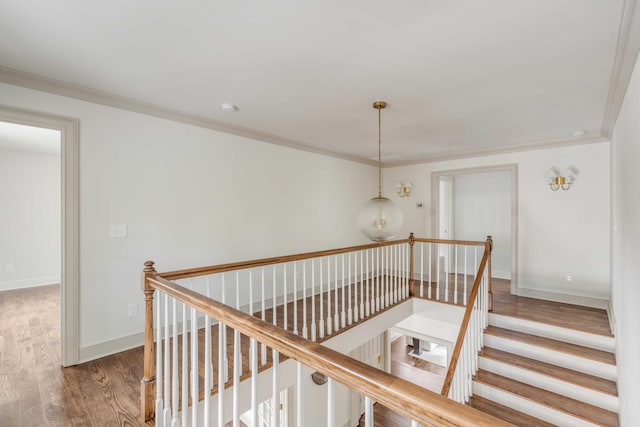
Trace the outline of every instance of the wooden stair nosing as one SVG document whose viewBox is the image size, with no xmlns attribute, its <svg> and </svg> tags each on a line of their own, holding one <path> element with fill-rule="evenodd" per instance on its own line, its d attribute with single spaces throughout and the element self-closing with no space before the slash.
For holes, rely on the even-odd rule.
<svg viewBox="0 0 640 427">
<path fill-rule="evenodd" d="M 616 413 L 573 399 L 495 374 L 480 369 L 475 376 L 474 381 L 502 390 L 520 397 L 556 410 L 594 424 L 605 426 L 619 426 L 619 419 Z"/>
<path fill-rule="evenodd" d="M 565 368 L 544 362 L 489 347 L 484 347 L 479 356 L 491 359 L 544 375 L 560 379 L 564 381 L 575 385 L 606 394 L 617 397 L 618 395 L 616 383 L 610 380 Z"/>
<path fill-rule="evenodd" d="M 495 326 L 490 326 L 485 329 L 484 333 L 490 335 L 502 338 L 520 342 L 531 345 L 588 359 L 593 361 L 611 365 L 616 365 L 614 353 L 605 351 L 568 343 L 552 339 L 539 336 L 497 327 Z"/>
<path fill-rule="evenodd" d="M 469 406 L 521 427 L 555 427 L 555 425 L 544 421 L 540 419 L 519 411 L 517 411 L 509 407 L 479 396 L 472 396 L 469 402 Z"/>
</svg>

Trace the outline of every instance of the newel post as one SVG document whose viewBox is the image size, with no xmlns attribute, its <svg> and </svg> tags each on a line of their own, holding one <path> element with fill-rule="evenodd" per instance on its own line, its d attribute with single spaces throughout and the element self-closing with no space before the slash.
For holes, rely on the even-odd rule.
<svg viewBox="0 0 640 427">
<path fill-rule="evenodd" d="M 146 422 L 155 418 L 155 390 L 156 386 L 155 369 L 153 314 L 153 307 L 154 289 L 148 285 L 147 278 L 156 273 L 153 261 L 145 261 L 142 276 L 142 287 L 145 297 L 145 327 L 144 350 L 144 358 L 143 377 L 141 381 L 141 412 Z"/>
<path fill-rule="evenodd" d="M 410 268 L 409 275 L 409 296 L 412 297 L 414 296 L 414 253 L 415 237 L 413 231 L 409 237 L 409 270 Z"/>
<path fill-rule="evenodd" d="M 486 249 L 488 249 L 488 261 L 487 265 L 488 273 L 488 292 L 489 296 L 488 301 L 488 310 L 491 311 L 493 310 L 493 303 L 492 280 L 492 274 L 491 259 L 491 255 L 493 247 L 493 243 L 492 236 L 488 235 L 486 242 Z"/>
</svg>

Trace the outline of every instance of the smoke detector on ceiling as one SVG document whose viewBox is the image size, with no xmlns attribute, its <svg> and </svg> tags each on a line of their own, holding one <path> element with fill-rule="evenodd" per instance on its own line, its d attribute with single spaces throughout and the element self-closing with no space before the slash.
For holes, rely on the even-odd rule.
<svg viewBox="0 0 640 427">
<path fill-rule="evenodd" d="M 226 112 L 235 112 L 239 109 L 234 104 L 228 103 L 222 103 L 221 105 L 221 109 Z"/>
</svg>

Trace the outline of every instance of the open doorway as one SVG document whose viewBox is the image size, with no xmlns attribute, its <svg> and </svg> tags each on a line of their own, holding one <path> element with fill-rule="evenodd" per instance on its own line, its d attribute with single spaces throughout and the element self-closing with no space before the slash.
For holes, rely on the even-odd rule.
<svg viewBox="0 0 640 427">
<path fill-rule="evenodd" d="M 79 126 L 78 120 L 41 113 L 0 106 L 0 121 L 9 125 L 38 128 L 44 132 L 52 132 L 57 135 L 57 171 L 52 183 L 58 185 L 57 224 L 57 255 L 51 255 L 46 263 L 41 258 L 35 263 L 39 267 L 53 263 L 58 264 L 57 272 L 39 273 L 33 269 L 27 268 L 23 261 L 12 261 L 10 256 L 16 256 L 17 252 L 4 256 L 0 261 L 0 271 L 13 275 L 12 280 L 5 277 L 0 280 L 11 283 L 4 288 L 14 288 L 18 285 L 29 285 L 59 282 L 59 287 L 54 292 L 59 302 L 57 311 L 60 336 L 56 351 L 59 356 L 58 365 L 69 366 L 78 364 L 79 354 L 79 195 Z M 43 195 L 43 187 L 36 190 L 23 188 L 25 198 L 37 199 Z M 32 236 L 39 237 L 40 232 L 35 227 L 30 230 Z M 31 277 L 16 277 L 31 270 Z M 56 214 L 39 211 L 43 216 Z"/>
<path fill-rule="evenodd" d="M 434 220 L 432 224 L 433 235 L 443 239 L 468 240 L 484 241 L 487 235 L 491 235 L 494 243 L 492 255 L 492 277 L 511 281 L 511 293 L 517 288 L 517 164 L 500 166 L 433 172 L 432 177 L 432 201 L 434 208 Z M 440 253 L 441 266 L 445 271 L 451 269 L 452 255 L 447 253 Z"/>
</svg>

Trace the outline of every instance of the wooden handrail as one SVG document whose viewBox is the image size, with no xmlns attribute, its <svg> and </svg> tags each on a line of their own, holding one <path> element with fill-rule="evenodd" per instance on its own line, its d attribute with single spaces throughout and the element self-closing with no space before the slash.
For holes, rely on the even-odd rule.
<svg viewBox="0 0 640 427">
<path fill-rule="evenodd" d="M 294 334 L 176 284 L 156 274 L 147 274 L 145 278 L 146 286 L 163 292 L 236 330 L 301 363 L 330 377 L 348 387 L 399 413 L 425 425 L 452 426 L 509 426 L 510 424 L 470 407 L 463 405 L 404 380 L 374 368 L 340 353 Z M 486 254 L 483 259 L 486 263 Z"/>
<path fill-rule="evenodd" d="M 168 280 L 177 280 L 190 277 L 194 277 L 257 267 L 290 262 L 333 255 L 375 248 L 393 245 L 401 243 L 411 243 L 411 236 L 410 238 L 341 248 L 321 251 L 317 251 L 284 256 L 273 257 L 253 260 L 180 270 L 159 273 L 159 275 Z M 413 242 L 421 242 L 451 244 L 475 246 L 484 246 L 486 242 L 475 241 L 453 240 L 414 238 Z"/>
<path fill-rule="evenodd" d="M 189 277 L 194 277 L 257 267 L 303 260 L 369 249 L 387 246 L 402 243 L 408 243 L 410 239 L 400 239 L 397 240 L 354 246 L 328 250 L 311 252 L 246 261 L 210 266 L 159 273 L 159 275 L 168 280 L 176 280 Z"/>
<path fill-rule="evenodd" d="M 461 324 L 455 345 L 453 349 L 452 355 L 442 389 L 441 395 L 448 396 L 452 381 L 454 376 L 466 333 L 474 307 L 474 302 L 478 294 L 484 272 L 485 269 L 490 258 L 491 250 L 491 245 L 488 240 L 485 244 L 485 248 L 473 286 L 467 302 L 465 313 Z"/>
<path fill-rule="evenodd" d="M 471 246 L 485 246 L 487 242 L 481 241 L 455 240 L 441 239 L 419 238 L 415 238 L 415 242 L 432 243 L 453 244 Z"/>
</svg>

